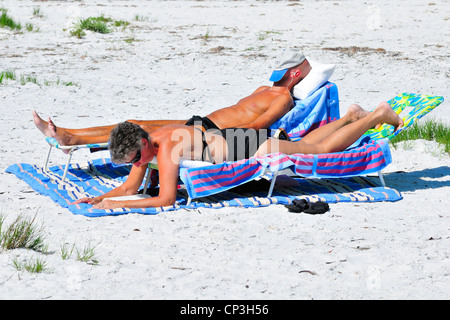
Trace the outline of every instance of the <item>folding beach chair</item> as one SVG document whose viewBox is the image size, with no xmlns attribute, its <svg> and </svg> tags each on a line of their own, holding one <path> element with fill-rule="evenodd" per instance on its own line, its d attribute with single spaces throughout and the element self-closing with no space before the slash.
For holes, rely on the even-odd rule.
<svg viewBox="0 0 450 320">
<path fill-rule="evenodd" d="M 288 155 L 280 153 L 272 154 L 257 158 L 253 158 L 196 168 L 180 169 L 180 178 L 185 185 L 189 198 L 189 203 L 193 199 L 207 196 L 224 191 L 262 177 L 266 176 L 272 179 L 268 193 L 269 198 L 272 194 L 277 176 L 284 170 L 290 169 L 295 175 L 306 178 L 339 178 L 366 175 L 375 173 L 379 175 L 382 185 L 386 186 L 381 172 L 392 160 L 389 145 L 389 140 L 409 127 L 426 114 L 442 103 L 444 97 L 404 93 L 388 101 L 393 108 L 404 119 L 404 126 L 394 132 L 393 127 L 385 124 L 378 129 L 370 130 L 351 146 L 344 151 L 333 153 L 312 155 L 308 154 L 300 154 Z M 290 135 L 296 131 L 292 129 Z"/>
<path fill-rule="evenodd" d="M 62 180 L 64 182 L 66 178 L 70 163 L 71 162 L 73 153 L 77 150 L 84 149 L 89 149 L 91 150 L 96 149 L 100 149 L 100 150 L 108 148 L 108 143 L 89 144 L 81 145 L 65 146 L 61 146 L 56 139 L 50 137 L 46 137 L 46 141 L 49 145 L 49 149 L 44 165 L 44 172 L 48 172 L 48 165 L 50 158 L 51 153 L 53 148 L 68 151 L 67 155 L 67 159 Z"/>
</svg>

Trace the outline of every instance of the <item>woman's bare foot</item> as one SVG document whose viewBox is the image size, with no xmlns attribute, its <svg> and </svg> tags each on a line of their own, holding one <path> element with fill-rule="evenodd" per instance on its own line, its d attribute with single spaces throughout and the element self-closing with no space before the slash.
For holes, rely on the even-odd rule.
<svg viewBox="0 0 450 320">
<path fill-rule="evenodd" d="M 380 122 L 382 123 L 386 123 L 393 126 L 395 131 L 402 127 L 403 127 L 403 121 L 395 112 L 390 105 L 386 102 L 381 102 L 374 111 L 374 113 L 377 113 L 380 118 Z"/>
<path fill-rule="evenodd" d="M 364 117 L 371 112 L 369 111 L 368 111 L 356 104 L 351 104 L 353 105 L 350 105 L 347 111 L 346 115 L 348 118 L 348 122 L 351 123 L 360 119 Z"/>
<path fill-rule="evenodd" d="M 33 112 L 33 120 L 36 126 L 45 136 L 55 138 L 58 142 L 60 145 L 64 146 L 71 145 L 71 141 L 70 135 L 66 134 L 61 130 L 59 130 L 50 118 L 46 121 L 41 118 L 34 109 Z"/>
</svg>

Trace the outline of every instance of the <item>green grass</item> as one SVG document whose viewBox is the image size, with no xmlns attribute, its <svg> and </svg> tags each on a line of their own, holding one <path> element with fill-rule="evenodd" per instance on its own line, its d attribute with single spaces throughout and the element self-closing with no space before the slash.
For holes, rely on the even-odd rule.
<svg viewBox="0 0 450 320">
<path fill-rule="evenodd" d="M 25 85 L 27 83 L 31 83 L 38 84 L 37 78 L 36 76 L 32 76 L 28 75 L 29 76 L 21 75 L 20 77 L 20 81 L 21 85 Z"/>
<path fill-rule="evenodd" d="M 117 20 L 119 21 L 114 21 L 114 26 L 116 27 L 120 27 L 124 28 L 129 25 L 129 22 L 122 20 Z"/>
<path fill-rule="evenodd" d="M 12 71 L 2 71 L 0 74 L 0 84 L 3 84 L 3 81 L 8 80 L 16 80 L 16 76 L 14 72 Z"/>
<path fill-rule="evenodd" d="M 13 20 L 7 13 L 7 9 L 1 8 L 0 9 L 0 27 L 5 28 L 9 28 L 12 30 L 16 30 L 20 31 L 22 28 L 21 24 Z"/>
<path fill-rule="evenodd" d="M 262 31 L 264 32 L 259 32 L 258 36 L 258 40 L 266 40 L 271 34 L 280 35 L 283 33 L 276 31 Z"/>
<path fill-rule="evenodd" d="M 83 29 L 79 28 L 77 28 L 75 29 L 70 31 L 70 34 L 73 36 L 78 37 L 76 38 L 80 39 L 86 35 L 86 34 Z"/>
<path fill-rule="evenodd" d="M 139 14 L 135 15 L 135 21 L 148 21 L 148 17 L 139 15 L 137 15 Z"/>
<path fill-rule="evenodd" d="M 77 260 L 80 261 L 90 264 L 95 265 L 99 264 L 98 263 L 98 262 L 95 258 L 95 247 L 91 247 L 90 242 L 88 245 L 83 248 L 83 250 L 79 251 L 77 248 Z"/>
<path fill-rule="evenodd" d="M 112 21 L 111 19 L 102 17 L 101 15 L 100 17 L 90 17 L 86 19 L 82 20 L 80 20 L 80 28 L 82 29 L 91 31 L 105 34 L 108 33 L 112 32 L 109 28 L 107 24 L 107 23 Z"/>
<path fill-rule="evenodd" d="M 4 71 L 0 72 L 0 84 L 6 84 L 6 81 L 9 80 L 14 81 L 18 80 L 22 86 L 28 83 L 33 83 L 40 86 L 42 85 L 45 86 L 57 85 L 58 87 L 59 85 L 66 86 L 80 86 L 76 83 L 71 81 L 67 82 L 61 80 L 59 77 L 57 81 L 49 81 L 45 79 L 40 82 L 36 76 L 30 75 L 21 75 L 18 79 L 15 72 L 11 71 Z"/>
<path fill-rule="evenodd" d="M 34 261 L 30 260 L 26 261 L 23 263 L 19 262 L 17 258 L 12 261 L 14 267 L 19 271 L 25 270 L 29 272 L 30 273 L 40 273 L 46 271 L 48 271 L 47 265 L 45 261 L 39 258 L 35 259 Z"/>
<path fill-rule="evenodd" d="M 74 29 L 70 31 L 70 34 L 80 39 L 86 35 L 85 30 L 87 30 L 98 33 L 105 34 L 113 32 L 113 27 L 122 27 L 122 30 L 129 25 L 129 22 L 121 20 L 114 20 L 110 18 L 107 18 L 102 15 L 98 17 L 89 17 L 85 19 L 80 19 L 78 23 L 76 24 Z"/>
<path fill-rule="evenodd" d="M 403 131 L 398 135 L 391 140 L 391 143 L 395 146 L 396 143 L 403 141 L 422 139 L 430 141 L 435 141 L 440 144 L 444 145 L 444 149 L 446 153 L 450 154 L 450 127 L 443 124 L 434 120 L 428 120 L 423 123 L 417 123 L 413 125 L 409 128 Z"/>
<path fill-rule="evenodd" d="M 71 258 L 74 251 L 75 249 L 76 251 L 76 260 L 79 261 L 84 262 L 88 264 L 94 265 L 98 265 L 98 261 L 95 257 L 95 246 L 91 247 L 90 241 L 87 246 L 86 246 L 81 250 L 75 247 L 75 243 L 71 246 L 67 243 L 63 243 L 60 248 L 60 255 L 63 260 L 67 260 Z"/>
<path fill-rule="evenodd" d="M 33 25 L 30 23 L 26 23 L 26 27 L 27 31 L 32 32 L 34 29 L 34 31 L 38 31 L 38 29 L 35 29 Z"/>
<path fill-rule="evenodd" d="M 40 7 L 35 7 L 37 8 L 33 8 L 33 16 L 41 18 L 43 17 L 43 15 L 41 11 Z"/>
<path fill-rule="evenodd" d="M 75 244 L 72 245 L 72 247 L 68 247 L 70 246 L 66 243 L 63 243 L 60 248 L 60 254 L 62 259 L 65 260 L 69 259 L 72 255 L 73 251 L 75 247 Z"/>
<path fill-rule="evenodd" d="M 36 258 L 26 259 L 20 259 L 17 255 L 12 261 L 12 266 L 19 271 L 26 271 L 32 273 L 38 273 L 51 271 L 44 260 L 43 255 L 54 254 L 48 251 L 48 247 L 44 242 L 44 229 L 43 225 L 37 226 L 35 222 L 36 216 L 31 219 L 18 215 L 12 223 L 7 226 L 5 224 L 6 217 L 0 213 L 0 252 L 8 250 L 21 249 L 19 248 L 37 251 L 41 256 Z M 82 262 L 92 265 L 98 265 L 99 263 L 95 256 L 95 250 L 96 246 L 92 246 L 90 242 L 81 250 L 77 249 L 74 244 L 71 246 L 66 243 L 62 244 L 60 248 L 61 259 L 64 260 L 70 259 L 75 249 L 76 251 L 76 260 Z"/>
<path fill-rule="evenodd" d="M 22 215 L 17 216 L 15 220 L 6 228 L 3 228 L 5 217 L 0 214 L 0 249 L 7 250 L 22 248 L 30 249 L 35 251 L 42 252 L 46 250 L 46 246 L 43 239 L 43 227 L 36 226 L 35 221 L 35 217 L 31 219 L 23 217 Z"/>
</svg>

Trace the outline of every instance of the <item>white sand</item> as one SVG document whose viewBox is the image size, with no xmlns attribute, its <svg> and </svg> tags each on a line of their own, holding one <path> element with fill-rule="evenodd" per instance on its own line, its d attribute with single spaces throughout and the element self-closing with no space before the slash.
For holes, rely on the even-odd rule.
<svg viewBox="0 0 450 320">
<path fill-rule="evenodd" d="M 403 92 L 413 92 L 446 96 L 449 91 L 449 1 L 356 1 L 125 1 L 0 1 L 10 15 L 23 24 L 31 22 L 40 31 L 17 33 L 0 28 L 0 71 L 12 70 L 19 74 L 36 76 L 41 85 L 9 81 L 0 87 L 0 103 L 2 122 L 0 176 L 0 212 L 7 216 L 6 225 L 20 214 L 43 221 L 49 254 L 45 255 L 20 249 L 0 253 L 0 299 L 380 299 L 450 299 L 450 213 L 450 158 L 432 143 L 420 141 L 393 149 L 393 162 L 385 171 L 387 185 L 400 191 L 405 199 L 394 203 L 333 204 L 329 213 L 317 216 L 290 213 L 282 206 L 253 209 L 183 210 L 150 216 L 136 214 L 99 218 L 75 216 L 49 199 L 34 192 L 27 184 L 3 170 L 15 162 L 42 164 L 48 148 L 32 121 L 31 110 L 36 108 L 43 117 L 52 116 L 57 125 L 79 127 L 114 123 L 127 119 L 187 119 L 193 114 L 205 115 L 218 108 L 232 104 L 268 81 L 273 59 L 282 47 L 297 46 L 315 60 L 338 65 L 332 79 L 339 86 L 341 115 L 354 101 L 371 110 L 380 102 Z M 106 35 L 88 33 L 81 41 L 65 31 L 77 17 L 100 16 L 129 21 L 129 26 Z M 69 260 L 62 260 L 59 252 L 63 242 L 77 247 L 94 246 L 98 266 L 77 261 L 75 253 Z M 39 274 L 17 271 L 12 265 L 13 260 L 23 261 L 42 258 L 50 270 Z M 450 125 L 448 101 L 425 118 L 437 118 Z M 324 49 L 353 46 L 370 49 L 355 53 Z M 75 162 L 93 157 L 80 150 L 74 157 Z M 78 84 L 74 86 L 55 85 L 57 79 Z M 65 156 L 55 153 L 53 163 L 63 163 Z M 33 17 L 33 10 L 39 6 L 44 17 Z M 43 85 L 45 78 L 51 85 Z"/>
</svg>

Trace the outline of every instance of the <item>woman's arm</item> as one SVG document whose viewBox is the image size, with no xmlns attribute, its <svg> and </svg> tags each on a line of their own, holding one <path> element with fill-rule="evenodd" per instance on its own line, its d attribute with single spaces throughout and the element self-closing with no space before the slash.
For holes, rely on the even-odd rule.
<svg viewBox="0 0 450 320">
<path fill-rule="evenodd" d="M 176 197 L 179 169 L 180 154 L 173 155 L 172 152 L 174 150 L 172 141 L 167 141 L 167 143 L 160 145 L 157 156 L 159 175 L 159 182 L 160 186 L 159 195 L 155 197 L 145 199 L 133 200 L 123 200 L 119 201 L 111 199 L 105 199 L 95 205 L 94 208 L 101 209 L 110 209 L 126 207 L 129 208 L 135 208 L 156 207 L 173 205 L 176 201 Z M 145 170 L 144 171 L 138 187 L 142 181 Z M 133 193 L 127 193 L 124 195 L 135 194 L 137 190 Z M 102 199 L 106 198 L 107 194 L 105 194 Z"/>
<path fill-rule="evenodd" d="M 88 197 L 80 199 L 70 204 L 86 203 L 94 205 L 94 208 L 101 208 L 98 204 L 105 200 L 103 199 L 108 198 L 136 194 L 142 182 L 146 172 L 147 166 L 138 167 L 133 165 L 133 166 L 127 179 L 122 185 L 110 191 L 105 194 L 92 198 L 88 198 Z"/>
</svg>

